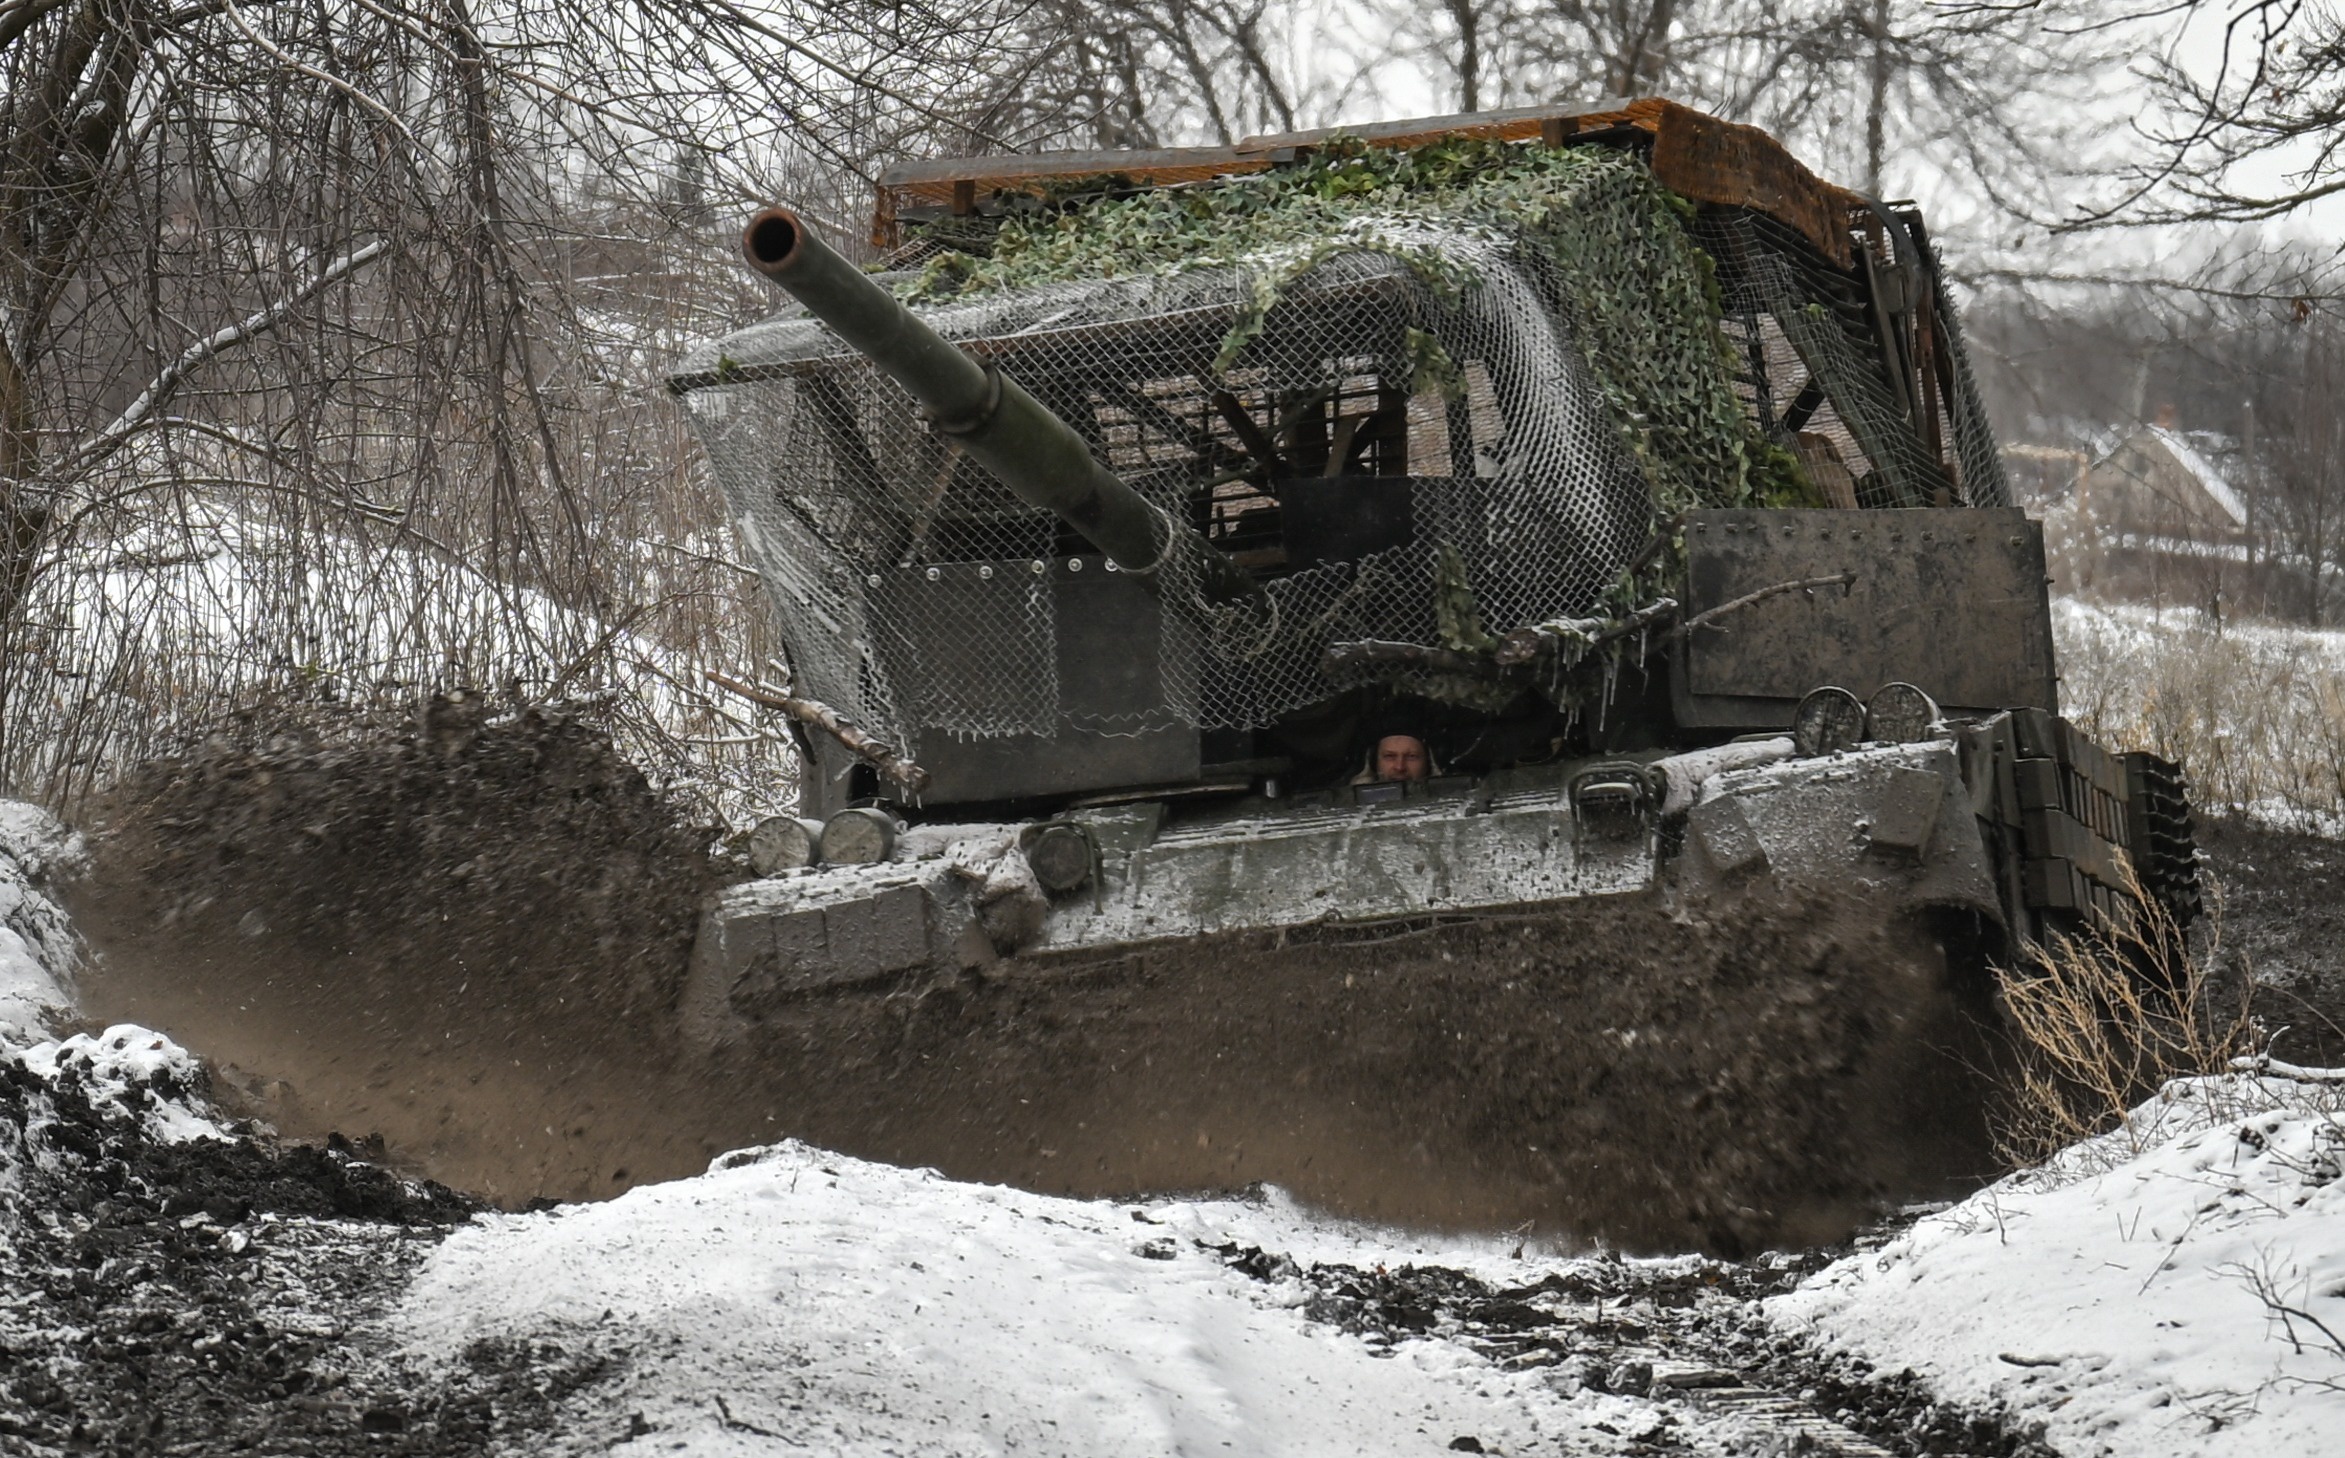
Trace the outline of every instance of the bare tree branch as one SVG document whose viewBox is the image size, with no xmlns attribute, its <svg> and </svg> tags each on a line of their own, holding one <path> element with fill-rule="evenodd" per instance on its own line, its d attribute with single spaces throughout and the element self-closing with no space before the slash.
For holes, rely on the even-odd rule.
<svg viewBox="0 0 2345 1458">
<path fill-rule="evenodd" d="M 325 289 L 385 255 L 391 245 L 380 239 L 365 244 L 328 263 L 309 279 L 275 303 L 192 343 L 148 383 L 144 390 L 113 420 L 77 444 L 72 454 L 51 473 L 70 482 L 151 423 L 155 411 L 168 402 L 193 372 L 208 362 L 277 328 Z"/>
</svg>

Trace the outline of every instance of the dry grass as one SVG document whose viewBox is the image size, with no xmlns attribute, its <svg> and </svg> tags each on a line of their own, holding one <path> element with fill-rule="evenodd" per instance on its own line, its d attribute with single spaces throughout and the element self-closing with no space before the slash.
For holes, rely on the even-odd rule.
<svg viewBox="0 0 2345 1458">
<path fill-rule="evenodd" d="M 2066 601 L 2055 614 L 2064 712 L 2102 744 L 2151 750 L 2184 766 L 2196 804 L 2206 809 L 2254 816 L 2292 828 L 2334 834 L 2345 825 L 2345 634 L 2248 622 L 2217 623 L 2196 612 Z"/>
<path fill-rule="evenodd" d="M 2131 928 L 2055 936 L 2049 945 L 2027 944 L 2018 967 L 1998 975 L 1999 998 L 2019 1055 L 1996 1130 L 2000 1153 L 2016 1167 L 2037 1164 L 2063 1149 L 2115 1129 L 2129 1130 L 2131 1154 L 2156 1134 L 2127 1118 L 2137 1105 L 2174 1078 L 2222 1075 L 2257 1049 L 2260 1037 L 2252 1006 L 2252 977 L 2220 976 L 2221 896 L 2215 887 L 2205 925 L 2187 939 L 2163 910 L 2147 900 Z"/>
<path fill-rule="evenodd" d="M 2253 972 L 2237 954 L 2223 956 L 2220 887 L 2209 885 L 2209 918 L 2185 941 L 2154 911 L 2131 935 L 2063 939 L 2024 951 L 2019 968 L 2000 974 L 2000 993 L 2021 1058 L 1998 1133 L 2004 1157 L 2029 1166 L 2095 1135 L 2122 1129 L 2105 1154 L 2122 1158 L 2171 1133 L 2167 1118 L 2222 1119 L 2277 1105 L 2337 1118 L 2340 1085 L 2268 1059 L 2269 1033 L 2258 1023 Z M 2068 599 L 2055 606 L 2064 713 L 2104 745 L 2151 750 L 2183 764 L 2198 813 L 2244 815 L 2285 828 L 2332 836 L 2345 834 L 2345 633 L 2239 620 L 2221 624 L 2198 612 Z M 2199 1078 L 2184 1100 L 2140 1116 L 2150 1095 L 2177 1078 Z M 2299 1005 L 2287 1017 L 2326 1020 L 2317 1008 Z"/>
</svg>

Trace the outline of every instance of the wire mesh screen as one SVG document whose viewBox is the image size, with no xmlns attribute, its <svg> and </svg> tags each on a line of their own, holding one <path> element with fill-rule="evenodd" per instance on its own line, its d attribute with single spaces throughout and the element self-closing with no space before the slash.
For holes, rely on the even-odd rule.
<svg viewBox="0 0 2345 1458">
<path fill-rule="evenodd" d="M 1106 568 L 1086 543 L 921 425 L 909 397 L 807 317 L 784 317 L 739 333 L 680 367 L 723 376 L 686 394 L 745 542 L 765 575 L 802 685 L 881 733 L 933 728 L 966 735 L 1135 732 L 1176 722 L 1215 728 L 1259 727 L 1332 691 L 1319 660 L 1330 641 L 1361 638 L 1432 639 L 1436 556 L 1454 550 L 1486 621 L 1497 630 L 1586 608 L 1650 535 L 1651 497 L 1577 351 L 1554 291 L 1512 244 L 1470 230 L 1435 237 L 1408 223 L 1411 246 L 1437 244 L 1474 267 L 1480 285 L 1445 298 L 1387 253 L 1337 252 L 1283 287 L 1260 332 L 1222 369 L 1215 364 L 1232 324 L 1255 298 L 1255 275 L 1242 268 L 1031 289 L 921 313 L 938 332 L 993 360 L 1087 439 L 1094 453 L 1138 491 L 1265 581 L 1268 617 L 1206 607 L 1184 548 L 1161 568 L 1163 697 L 1150 722 L 1086 716 L 1059 684 L 1053 575 Z"/>
<path fill-rule="evenodd" d="M 1717 263 L 1725 330 L 1738 390 L 1759 432 L 1790 447 L 1828 505 L 1870 508 L 2009 504 L 1998 455 L 1970 375 L 1956 317 L 1934 254 L 1916 239 L 1908 242 L 1909 261 L 1901 265 L 1896 242 L 1860 234 L 1859 269 L 1837 269 L 1790 227 L 1757 212 L 1711 208 L 1694 225 L 1694 237 Z M 1882 308 L 1891 270 L 1900 270 L 1895 287 L 1926 292 L 1926 305 L 1902 311 Z"/>
<path fill-rule="evenodd" d="M 1112 702 L 1062 678 L 1061 577 L 1115 570 L 1077 535 L 921 425 L 909 395 L 801 313 L 748 328 L 684 360 L 676 371 L 744 540 L 764 574 L 800 686 L 883 736 L 1131 735 L 1174 726 L 1259 729 L 1346 686 L 1321 665 L 1331 642 L 1367 639 L 1434 644 L 1452 636 L 1461 595 L 1488 634 L 1591 611 L 1653 538 L 1660 516 L 1688 505 L 1748 505 L 1746 452 L 1767 441 L 1793 453 L 1804 499 L 1849 508 L 2005 502 L 2000 467 L 1926 243 L 1876 228 L 1853 270 L 1834 266 L 1793 229 L 1745 209 L 1708 208 L 1687 229 L 1714 266 L 1717 314 L 1690 321 L 1641 302 L 1692 276 L 1682 240 L 1657 248 L 1652 218 L 1618 201 L 1571 256 L 1533 236 L 1401 211 L 1357 221 L 1315 251 L 1270 251 L 1228 266 L 1006 288 L 917 310 L 938 333 L 993 361 L 1081 434 L 1097 457 L 1174 520 L 1189 526 L 1157 571 L 1157 620 L 1133 653 L 1156 658 L 1146 701 Z M 1214 608 L 1198 590 L 1200 552 L 1225 552 L 1265 585 L 1270 612 Z M 1232 327 L 1268 299 L 1259 329 L 1231 356 Z M 1647 409 L 1624 408 L 1620 380 L 1634 369 Z M 1446 272 L 1410 264 L 1437 253 Z"/>
</svg>

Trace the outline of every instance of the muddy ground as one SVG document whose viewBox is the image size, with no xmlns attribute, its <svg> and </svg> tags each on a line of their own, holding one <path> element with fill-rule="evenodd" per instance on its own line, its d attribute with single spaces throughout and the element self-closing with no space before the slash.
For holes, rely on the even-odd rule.
<svg viewBox="0 0 2345 1458">
<path fill-rule="evenodd" d="M 1076 965 L 1007 964 L 939 984 L 875 986 L 777 1003 L 744 1041 L 720 1050 L 684 1042 L 673 1017 L 700 900 L 720 875 L 705 829 L 688 826 L 602 740 L 557 715 L 494 721 L 444 702 L 416 721 L 353 733 L 218 740 L 125 784 L 109 805 L 74 912 L 101 956 L 83 991 L 93 1017 L 156 1025 L 217 1062 L 222 1089 L 290 1135 L 377 1134 L 397 1163 L 503 1204 L 598 1197 L 703 1169 L 716 1152 L 790 1135 L 850 1153 L 1053 1193 L 1107 1195 L 1276 1183 L 1336 1212 L 1430 1226 L 1561 1230 L 1642 1250 L 1746 1251 L 1838 1239 L 1884 1205 L 1965 1191 L 1990 1175 L 1979 969 L 1919 928 L 1881 928 L 1830 904 L 1752 905 L 1697 922 L 1612 903 L 1569 916 L 1229 941 Z"/>
<path fill-rule="evenodd" d="M 2224 961 L 2253 973 L 2257 1016 L 2276 1036 L 2271 1051 L 2277 1058 L 2311 1067 L 2345 1067 L 2345 842 L 2231 820 L 2202 820 L 2197 833 L 2207 870 L 2220 889 L 2210 902 L 2219 906 Z"/>
<path fill-rule="evenodd" d="M 203 1090 L 156 1076 L 108 1086 L 67 1064 L 52 1078 L 0 1049 L 0 1155 L 16 1174 L 0 1205 L 0 1452 L 46 1455 L 380 1454 L 439 1455 L 596 1448 L 653 1430 L 624 1414 L 601 1433 L 578 1429 L 599 1385 L 662 1353 L 634 1350 L 623 1334 L 598 1333 L 592 1354 L 549 1343 L 477 1343 L 449 1364 L 423 1365 L 389 1348 L 381 1320 L 433 1245 L 477 1205 L 445 1188 L 398 1179 L 348 1147 L 290 1146 L 231 1127 L 229 1139 L 171 1143 L 155 1136 L 144 1115 L 163 1099 L 206 1115 Z M 1707 1451 L 1684 1430 L 1696 1416 L 1732 1415 L 1756 1454 L 2050 1458 L 2040 1435 L 2001 1412 L 1941 1404 L 1910 1374 L 1877 1372 L 1769 1331 L 1756 1306 L 1852 1247 L 1736 1262 L 1576 1261 L 1527 1286 L 1501 1287 L 1443 1267 L 1298 1266 L 1282 1255 L 1228 1243 L 1204 1248 L 1245 1276 L 1307 1288 L 1303 1315 L 1380 1351 L 1414 1338 L 1453 1341 L 1509 1368 L 1539 1367 L 1553 1385 L 1650 1397 L 1625 1450 L 1654 1456 Z M 1450 1451 L 1484 1451 L 1472 1432 L 1449 1437 Z"/>
<path fill-rule="evenodd" d="M 443 1187 L 405 1181 L 356 1157 L 349 1147 L 288 1146 L 265 1140 L 166 1142 L 149 1136 L 141 1115 L 160 1098 L 202 1105 L 203 1089 L 175 1087 L 166 1076 L 102 1088 L 69 1063 L 53 1081 L 34 1075 L 14 1050 L 0 1050 L 0 1166 L 13 1172 L 0 1196 L 0 1453 L 121 1455 L 212 1454 L 257 1450 L 278 1454 L 433 1454 L 476 1451 L 542 1427 L 562 1393 L 596 1374 L 561 1351 L 480 1346 L 455 1370 L 424 1373 L 349 1339 L 396 1294 L 445 1229 L 480 1205 Z"/>
<path fill-rule="evenodd" d="M 1529 1285 L 1505 1288 L 1441 1266 L 1365 1269 L 1332 1263 L 1300 1267 L 1286 1257 L 1232 1244 L 1213 1248 L 1227 1263 L 1261 1280 L 1299 1279 L 1315 1291 L 1303 1308 L 1307 1316 L 1384 1346 L 1437 1330 L 1503 1366 L 1548 1368 L 1558 1386 L 1663 1398 L 1714 1413 L 1740 1411 L 1754 1420 L 1750 1451 L 1759 1455 L 1838 1455 L 1842 1458 L 2055 1458 L 2040 1422 L 2021 1422 L 2005 1410 L 1940 1402 L 1912 1372 L 1879 1372 L 1861 1359 L 1825 1355 L 1768 1327 L 1757 1305 L 1854 1251 L 1876 1248 L 1910 1217 L 1910 1211 L 1834 1247 L 1736 1262 L 1708 1261 L 1659 1267 L 1605 1257 L 1578 1263 Z M 1638 1451 L 1660 1454 L 1686 1450 L 1665 1404 L 1654 1426 L 1630 1436 Z M 1479 1438 L 1469 1433 L 1451 1441 L 1452 1451 L 1482 1451 Z"/>
</svg>

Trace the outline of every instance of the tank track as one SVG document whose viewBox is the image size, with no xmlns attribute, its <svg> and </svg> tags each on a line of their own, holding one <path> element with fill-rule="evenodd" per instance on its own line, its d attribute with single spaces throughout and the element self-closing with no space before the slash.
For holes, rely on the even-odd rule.
<svg viewBox="0 0 2345 1458">
<path fill-rule="evenodd" d="M 2127 784 L 2127 829 L 2135 874 L 2145 893 L 2163 908 L 2178 929 L 2184 929 L 2204 912 L 2192 818 L 2184 775 L 2178 764 L 2147 752 L 2133 752 L 2122 756 Z"/>
<path fill-rule="evenodd" d="M 2068 721 L 2044 710 L 2020 709 L 1971 729 L 1966 762 L 1992 764 L 1993 787 L 1981 816 L 2001 864 L 2004 899 L 2016 932 L 2040 940 L 2054 934 L 2107 929 L 2132 930 L 2138 895 L 2159 907 L 2175 933 L 2186 929 L 2203 911 L 2187 789 L 2180 767 L 2149 752 L 2111 754 Z"/>
</svg>

